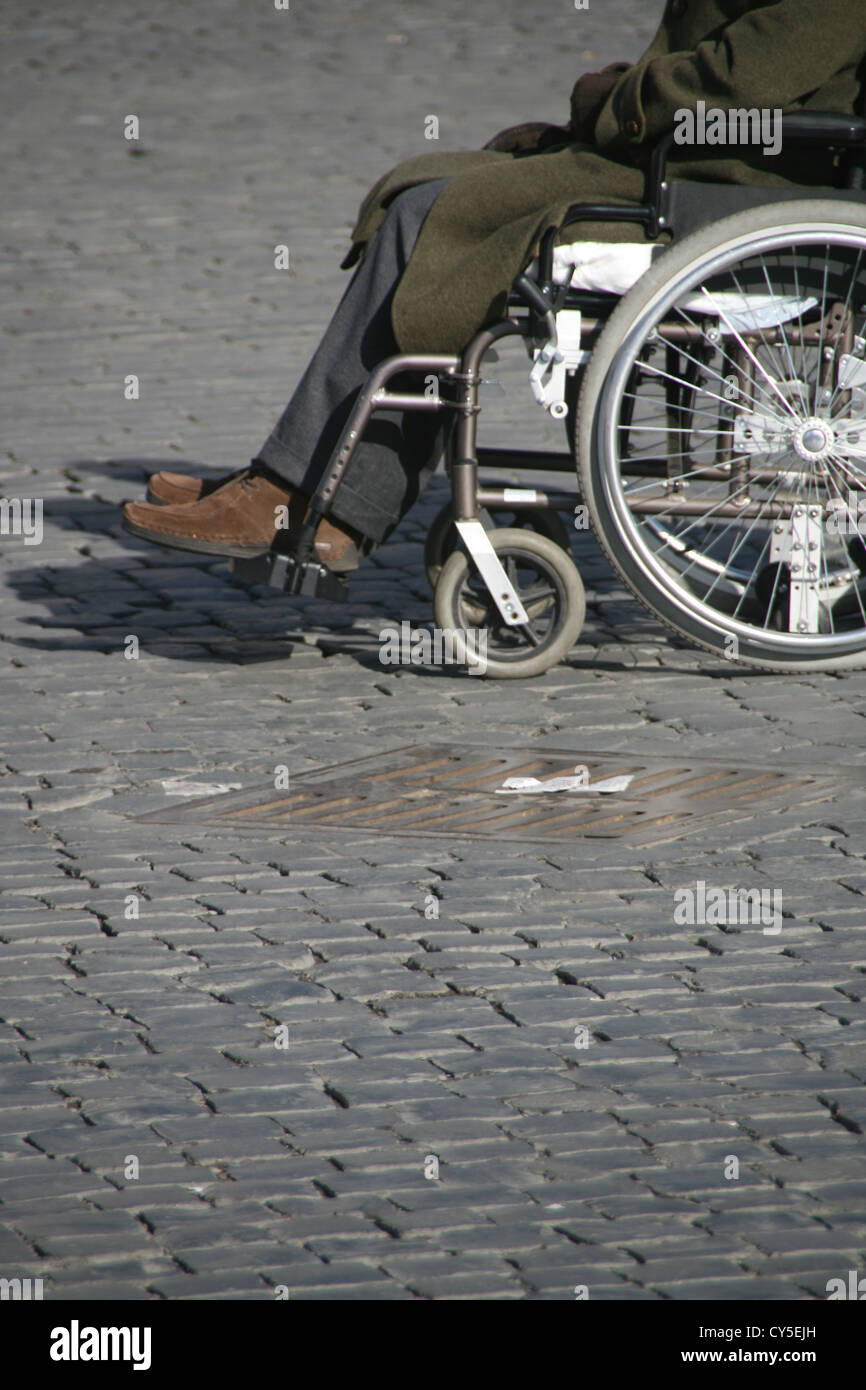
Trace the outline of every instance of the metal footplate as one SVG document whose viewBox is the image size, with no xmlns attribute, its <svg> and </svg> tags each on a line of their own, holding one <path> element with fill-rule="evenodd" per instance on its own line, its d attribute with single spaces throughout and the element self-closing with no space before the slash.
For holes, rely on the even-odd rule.
<svg viewBox="0 0 866 1390">
<path fill-rule="evenodd" d="M 316 560 L 299 561 L 294 557 L 270 551 L 260 555 L 248 558 L 231 558 L 229 565 L 230 571 L 243 582 L 256 585 L 269 585 L 280 589 L 289 594 L 341 602 L 348 601 L 348 586 L 344 575 L 334 573 Z"/>
</svg>

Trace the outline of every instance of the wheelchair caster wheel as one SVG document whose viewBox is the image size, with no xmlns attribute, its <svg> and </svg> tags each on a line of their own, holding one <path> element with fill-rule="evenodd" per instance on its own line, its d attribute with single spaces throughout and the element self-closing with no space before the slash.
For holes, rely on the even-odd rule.
<svg viewBox="0 0 866 1390">
<path fill-rule="evenodd" d="M 492 530 L 488 537 L 527 613 L 529 622 L 513 628 L 505 624 L 485 584 L 470 557 L 461 550 L 454 551 L 444 563 L 433 594 L 436 626 L 453 634 L 455 654 L 471 666 L 473 654 L 484 653 L 484 674 L 496 678 L 522 678 L 541 674 L 564 657 L 577 640 L 585 619 L 585 591 L 575 564 L 559 545 L 545 536 L 515 528 Z"/>
<path fill-rule="evenodd" d="M 517 510 L 512 507 L 487 507 L 482 509 L 480 516 L 484 523 L 492 522 L 495 527 L 527 530 L 549 538 L 570 555 L 569 533 L 557 511 L 527 508 Z M 431 588 L 435 587 L 445 561 L 459 546 L 459 537 L 453 521 L 453 510 L 450 502 L 445 504 L 435 517 L 427 534 L 424 551 L 424 565 Z"/>
</svg>

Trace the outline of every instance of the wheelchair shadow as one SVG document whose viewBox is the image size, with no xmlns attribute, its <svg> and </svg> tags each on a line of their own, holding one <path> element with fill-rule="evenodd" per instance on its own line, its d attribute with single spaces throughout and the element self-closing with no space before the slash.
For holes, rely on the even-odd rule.
<svg viewBox="0 0 866 1390">
<path fill-rule="evenodd" d="M 63 465 L 59 474 L 70 484 L 69 491 L 43 500 L 44 545 L 26 553 L 38 563 L 6 571 L 6 584 L 35 611 L 20 618 L 5 640 L 10 646 L 54 652 L 117 652 L 134 635 L 140 651 L 184 662 L 258 664 L 309 658 L 312 647 L 325 657 L 348 656 L 361 667 L 385 673 L 391 668 L 382 664 L 380 631 L 408 620 L 415 631 L 431 628 L 431 596 L 423 566 L 423 542 L 430 522 L 449 494 L 446 480 L 437 477 L 411 513 L 350 580 L 350 600 L 345 605 L 288 596 L 274 588 L 244 585 L 229 573 L 225 558 L 158 547 L 128 535 L 121 527 L 120 501 L 143 493 L 148 475 L 162 468 L 216 477 L 220 471 L 189 460 L 131 457 L 105 462 L 77 458 Z M 603 601 L 590 601 L 585 636 L 554 671 L 659 672 L 655 661 L 605 658 L 604 645 L 658 644 L 671 653 L 665 672 L 694 673 L 694 651 L 658 626 L 625 591 L 611 603 L 617 584 L 591 533 L 584 533 L 574 539 L 575 558 L 585 578 Z M 457 665 L 404 665 L 396 669 L 421 678 L 476 679 Z M 51 529 L 80 534 L 81 543 L 74 546 L 83 562 L 68 565 L 68 542 L 59 547 L 61 563 L 52 560 Z M 730 667 L 705 653 L 700 670 L 709 677 L 730 678 Z M 689 652 L 690 660 L 679 665 L 675 650 Z M 737 677 L 762 673 L 743 668 Z"/>
</svg>

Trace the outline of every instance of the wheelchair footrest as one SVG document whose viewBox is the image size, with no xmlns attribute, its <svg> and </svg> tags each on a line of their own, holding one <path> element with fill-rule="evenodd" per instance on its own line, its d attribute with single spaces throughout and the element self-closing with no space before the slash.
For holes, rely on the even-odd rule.
<svg viewBox="0 0 866 1390">
<path fill-rule="evenodd" d="M 316 560 L 300 561 L 293 556 L 270 552 L 249 558 L 233 558 L 230 562 L 230 571 L 244 583 L 277 587 L 290 594 L 323 599 L 336 602 L 348 601 L 348 585 L 344 576 L 333 572 Z"/>
</svg>

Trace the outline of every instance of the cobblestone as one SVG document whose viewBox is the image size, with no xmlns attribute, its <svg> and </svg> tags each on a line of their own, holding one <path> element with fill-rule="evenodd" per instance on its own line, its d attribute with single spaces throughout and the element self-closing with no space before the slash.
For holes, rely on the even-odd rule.
<svg viewBox="0 0 866 1390">
<path fill-rule="evenodd" d="M 327 0 L 286 13 L 224 1 L 125 0 L 37 1 L 0 19 L 3 42 L 6 284 L 4 383 L 13 402 L 0 467 L 3 494 L 45 499 L 43 545 L 0 537 L 4 598 L 0 867 L 0 1275 L 44 1278 L 47 1299 L 271 1299 L 281 1283 L 298 1299 L 568 1299 L 586 1282 L 594 1299 L 812 1300 L 862 1258 L 865 1242 L 863 909 L 866 875 L 862 675 L 744 676 L 676 643 L 624 593 L 587 533 L 573 540 L 588 591 L 588 623 L 571 657 L 536 682 L 488 683 L 379 666 L 374 635 L 385 622 L 431 617 L 420 544 L 446 493 L 442 478 L 351 582 L 349 605 L 319 604 L 233 583 L 218 558 L 157 551 L 120 533 L 117 506 L 161 466 L 223 472 L 247 461 L 269 431 L 345 283 L 337 268 L 360 196 L 398 158 L 425 151 L 424 118 L 438 111 L 444 148 L 471 148 L 520 118 L 563 120 L 575 76 L 640 52 L 655 26 L 654 7 L 618 0 L 588 10 L 548 9 L 544 84 L 524 56 L 537 22 L 517 0 L 413 6 Z M 300 828 L 136 823 L 137 814 L 182 805 L 162 783 L 236 783 L 268 792 L 277 762 L 299 774 L 431 739 L 470 748 L 527 747 L 845 770 L 836 797 L 643 851 L 616 840 L 509 843 Z M 673 893 L 698 881 L 781 890 L 783 930 L 675 924 Z M 516 446 L 563 448 L 560 431 L 528 402 L 524 364 L 501 352 L 506 396 L 485 406 L 481 433 Z M 122 137 L 125 112 L 141 117 L 139 158 Z M 273 271 L 275 243 L 291 246 L 292 272 Z M 123 400 L 126 374 L 139 375 L 141 399 Z M 126 634 L 140 637 L 139 661 L 123 659 Z"/>
</svg>

